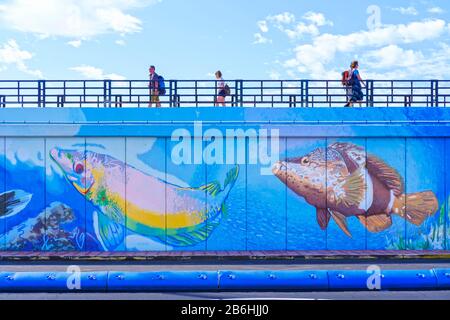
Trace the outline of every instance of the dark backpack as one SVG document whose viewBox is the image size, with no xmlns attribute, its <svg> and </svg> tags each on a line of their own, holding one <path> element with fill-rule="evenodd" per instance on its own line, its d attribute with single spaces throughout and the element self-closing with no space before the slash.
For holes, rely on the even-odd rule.
<svg viewBox="0 0 450 320">
<path fill-rule="evenodd" d="M 228 96 L 231 94 L 231 90 L 229 86 L 226 84 L 224 87 L 225 95 Z"/>
<path fill-rule="evenodd" d="M 158 76 L 158 87 L 159 95 L 165 95 L 166 93 L 165 81 L 163 77 L 162 76 Z"/>
</svg>

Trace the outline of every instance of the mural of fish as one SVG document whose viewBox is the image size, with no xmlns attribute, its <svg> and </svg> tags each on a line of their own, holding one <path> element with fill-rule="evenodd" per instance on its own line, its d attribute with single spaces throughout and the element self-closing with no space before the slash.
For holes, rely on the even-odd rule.
<svg viewBox="0 0 450 320">
<path fill-rule="evenodd" d="M 221 220 L 224 205 L 229 193 L 234 185 L 239 173 L 238 165 L 228 172 L 222 187 L 218 181 L 199 187 L 181 187 L 147 174 L 111 156 L 90 151 L 66 150 L 54 147 L 50 152 L 50 156 L 62 170 L 67 180 L 71 184 L 101 211 L 93 216 L 96 233 L 105 250 L 111 251 L 124 249 L 124 238 L 126 229 L 138 234 L 152 238 L 175 247 L 191 246 L 206 240 Z M 206 193 L 210 194 L 206 202 Z M 126 181 L 126 192 L 124 187 Z"/>
<path fill-rule="evenodd" d="M 302 157 L 289 159 L 277 162 L 272 169 L 273 173 L 294 192 L 316 208 L 317 221 L 321 228 L 325 231 L 331 217 L 344 232 L 351 237 L 347 224 L 346 217 L 355 216 L 371 232 L 380 232 L 392 226 L 392 214 L 397 215 L 418 226 L 422 224 L 426 219 L 436 213 L 438 209 L 438 201 L 433 191 L 428 191 L 411 194 L 404 194 L 403 180 L 397 171 L 375 156 L 365 153 L 365 149 L 350 143 L 335 143 L 325 148 L 320 148 Z"/>
<path fill-rule="evenodd" d="M 0 194 L 0 219 L 8 218 L 13 216 L 17 214 L 23 210 L 28 204 L 31 201 L 32 195 L 22 190 L 12 190 L 4 193 Z"/>
</svg>

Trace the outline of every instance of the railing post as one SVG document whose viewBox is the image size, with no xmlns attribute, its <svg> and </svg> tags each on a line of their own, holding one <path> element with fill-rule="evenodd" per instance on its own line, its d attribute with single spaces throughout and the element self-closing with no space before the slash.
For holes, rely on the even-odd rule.
<svg viewBox="0 0 450 320">
<path fill-rule="evenodd" d="M 174 88 L 172 89 L 174 90 L 173 99 L 174 103 L 173 104 L 174 107 L 180 107 L 180 97 L 178 95 L 178 81 L 176 80 L 174 80 L 173 84 Z"/>
<path fill-rule="evenodd" d="M 45 96 L 46 94 L 45 89 L 46 85 L 45 84 L 45 80 L 38 80 L 38 107 L 45 107 Z"/>
<path fill-rule="evenodd" d="M 404 106 L 407 107 L 411 107 L 412 97 L 407 95 L 405 96 L 404 97 Z"/>
<path fill-rule="evenodd" d="M 236 107 L 238 106 L 239 96 L 239 82 L 240 81 L 236 80 L 234 82 L 234 94 L 231 99 L 231 106 Z"/>
<path fill-rule="evenodd" d="M 58 109 L 60 107 L 64 107 L 65 99 L 65 95 L 58 95 L 57 98 L 57 105 Z"/>
<path fill-rule="evenodd" d="M 243 84 L 243 80 L 239 80 L 239 84 L 240 88 L 239 93 L 240 107 L 243 107 L 244 105 L 244 99 Z"/>
<path fill-rule="evenodd" d="M 439 106 L 439 80 L 432 80 L 432 99 L 434 103 L 433 102 L 432 106 L 437 107 Z"/>
<path fill-rule="evenodd" d="M 302 86 L 304 91 L 304 94 L 302 94 L 302 101 L 303 101 L 304 98 L 306 102 L 305 106 L 308 107 L 309 107 L 309 81 L 307 80 L 302 80 L 303 84 Z M 304 106 L 302 102 L 302 108 Z"/>
<path fill-rule="evenodd" d="M 173 105 L 173 80 L 169 80 L 169 107 L 170 109 Z"/>
<path fill-rule="evenodd" d="M 304 105 L 304 82 L 302 79 L 300 82 L 300 97 L 301 101 L 300 99 L 301 107 L 305 106 Z"/>
<path fill-rule="evenodd" d="M 289 98 L 289 108 L 294 107 L 295 109 L 296 105 L 296 95 L 290 95 Z"/>
<path fill-rule="evenodd" d="M 374 81 L 372 80 L 367 80 L 366 83 L 366 106 L 369 107 L 373 107 L 374 105 L 373 96 L 374 98 Z"/>
<path fill-rule="evenodd" d="M 118 107 L 122 107 L 122 95 L 116 95 L 114 96 L 115 98 L 115 105 L 116 109 Z"/>
<path fill-rule="evenodd" d="M 0 97 L 0 107 L 5 108 L 6 106 L 6 96 L 2 95 Z"/>
<path fill-rule="evenodd" d="M 104 97 L 104 106 L 107 107 L 111 107 L 111 80 L 104 80 L 104 91 L 103 89 Z"/>
</svg>

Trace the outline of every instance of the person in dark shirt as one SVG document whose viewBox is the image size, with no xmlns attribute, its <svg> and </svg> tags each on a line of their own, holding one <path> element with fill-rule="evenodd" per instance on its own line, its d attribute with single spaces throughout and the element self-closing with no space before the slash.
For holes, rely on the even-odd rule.
<svg viewBox="0 0 450 320">
<path fill-rule="evenodd" d="M 153 102 L 157 107 L 161 107 L 161 105 L 159 97 L 159 75 L 155 72 L 156 70 L 155 66 L 151 65 L 149 69 L 149 86 L 150 96 L 149 107 L 152 107 Z"/>
</svg>

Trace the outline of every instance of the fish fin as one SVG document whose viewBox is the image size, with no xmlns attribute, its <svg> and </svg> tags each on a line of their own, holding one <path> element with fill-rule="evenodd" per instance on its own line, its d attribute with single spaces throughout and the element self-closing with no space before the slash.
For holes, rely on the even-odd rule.
<svg viewBox="0 0 450 320">
<path fill-rule="evenodd" d="M 171 230 L 173 231 L 168 230 L 166 238 L 166 243 L 171 246 L 177 247 L 181 247 L 192 246 L 204 241 L 205 241 L 212 232 L 216 226 L 215 224 L 202 223 L 201 225 L 193 227 L 188 228 L 184 228 L 176 230 Z"/>
<path fill-rule="evenodd" d="M 360 165 L 356 160 L 351 157 L 350 158 L 349 151 L 351 150 L 359 152 L 364 154 L 364 159 L 365 157 L 365 151 L 364 149 L 360 147 L 350 143 L 346 143 L 336 142 L 328 147 L 338 152 L 341 156 L 346 165 L 347 168 L 350 174 L 354 173 L 357 169 L 361 167 L 361 163 Z"/>
<path fill-rule="evenodd" d="M 236 166 L 228 172 L 224 182 L 224 187 L 222 190 L 221 185 L 217 180 L 206 185 L 199 187 L 198 190 L 205 190 L 210 194 L 208 195 L 214 196 L 218 195 L 218 194 L 223 191 L 227 191 L 224 193 L 228 193 L 228 192 L 234 185 L 238 177 L 239 173 L 239 166 Z M 194 191 L 197 188 L 193 188 Z"/>
<path fill-rule="evenodd" d="M 123 246 L 125 237 L 124 227 L 116 222 L 110 219 L 102 213 L 93 212 L 93 221 L 95 234 L 102 245 L 105 251 L 116 251 Z"/>
<path fill-rule="evenodd" d="M 388 165 L 382 160 L 372 155 L 368 155 L 366 162 L 367 169 L 370 174 L 378 178 L 378 180 L 390 190 L 393 190 L 395 196 L 399 196 L 403 194 L 404 190 L 404 187 L 402 179 L 398 172 L 393 168 Z"/>
<path fill-rule="evenodd" d="M 221 188 L 221 184 L 218 182 L 216 181 L 203 186 L 202 186 L 197 189 L 202 190 L 206 190 L 210 196 L 215 196 L 222 191 Z"/>
<path fill-rule="evenodd" d="M 425 220 L 427 218 L 431 216 L 437 212 L 439 204 L 437 199 L 435 195 L 432 191 L 425 191 L 425 192 L 403 195 L 400 197 L 395 199 L 393 208 L 392 212 L 404 218 L 409 222 L 415 225 L 420 226 Z"/>
<path fill-rule="evenodd" d="M 166 243 L 171 246 L 176 247 L 181 247 L 192 246 L 204 241 L 210 236 L 215 229 L 220 223 L 222 218 L 222 214 L 218 214 L 213 218 L 209 219 L 206 221 L 198 225 L 186 228 L 176 229 L 167 229 Z"/>
<path fill-rule="evenodd" d="M 10 217 L 15 215 L 22 211 L 28 204 L 31 200 L 32 194 L 26 192 L 22 190 L 11 190 L 13 191 L 8 191 L 4 193 L 0 194 L 0 219 Z"/>
<path fill-rule="evenodd" d="M 331 216 L 338 226 L 343 230 L 345 234 L 351 238 L 352 236 L 348 228 L 346 217 L 342 214 L 338 212 L 334 211 L 331 211 Z"/>
<path fill-rule="evenodd" d="M 336 197 L 337 203 L 344 203 L 348 207 L 354 205 L 358 206 L 364 198 L 366 189 L 365 182 L 364 172 L 360 169 L 353 173 L 344 180 L 340 186 L 339 192 L 336 192 Z"/>
<path fill-rule="evenodd" d="M 320 208 L 317 208 L 316 214 L 317 218 L 317 221 L 322 230 L 324 230 L 326 229 L 331 218 L 329 213 L 328 210 Z"/>
<path fill-rule="evenodd" d="M 381 213 L 379 214 L 367 216 L 363 215 L 358 215 L 357 217 L 359 220 L 363 225 L 365 227 L 371 232 L 375 233 L 380 232 L 388 228 L 392 225 L 392 218 L 388 215 L 385 213 Z"/>
</svg>

